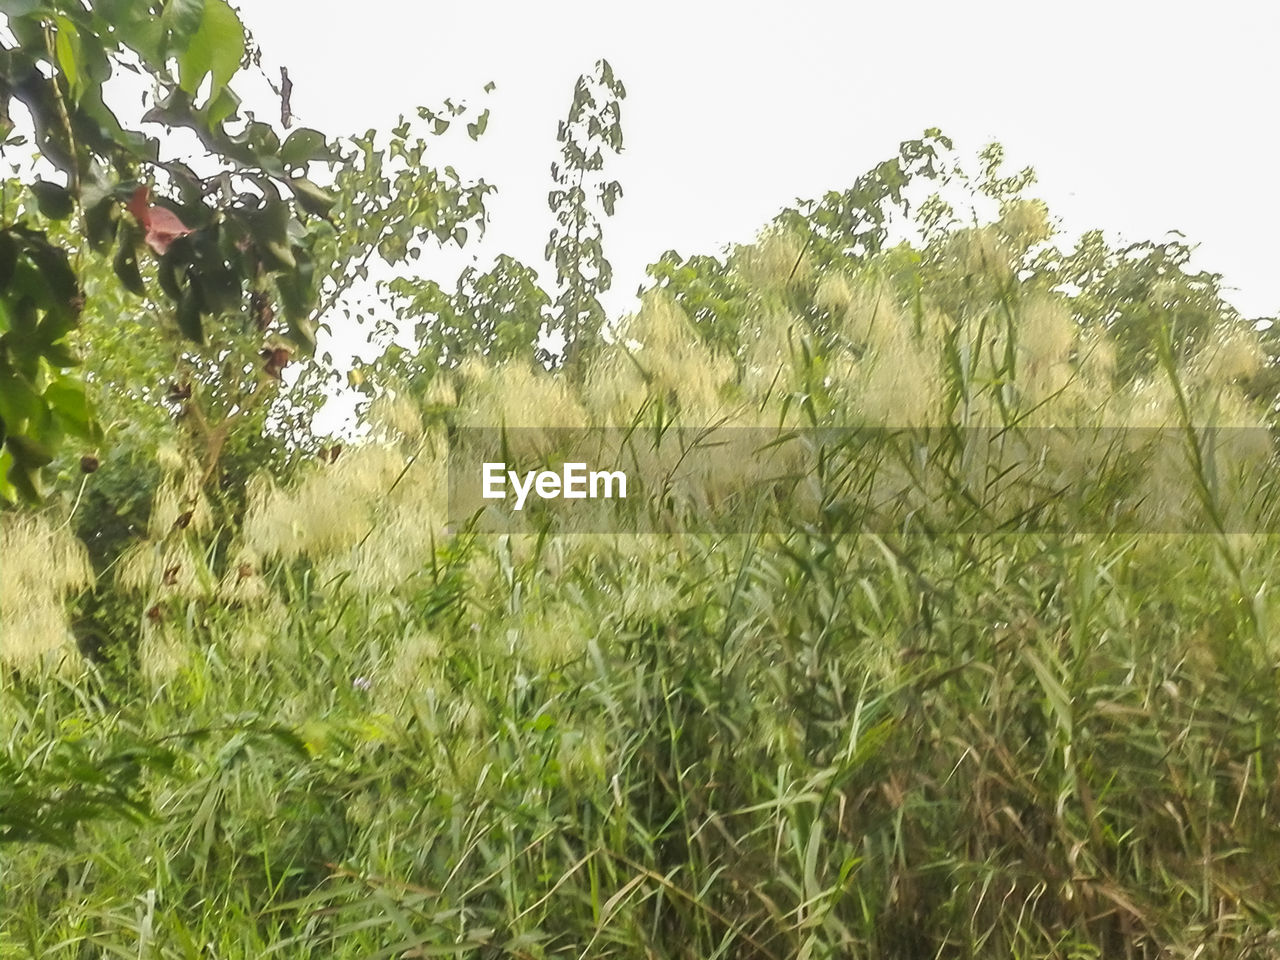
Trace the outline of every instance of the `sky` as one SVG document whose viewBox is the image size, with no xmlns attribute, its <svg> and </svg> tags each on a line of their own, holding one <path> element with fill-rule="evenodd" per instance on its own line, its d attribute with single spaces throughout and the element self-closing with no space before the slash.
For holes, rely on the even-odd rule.
<svg viewBox="0 0 1280 960">
<path fill-rule="evenodd" d="M 863 172 L 929 127 L 940 127 L 968 157 L 993 139 L 1005 144 L 1009 172 L 1031 164 L 1039 175 L 1035 189 L 1069 232 L 1102 227 L 1112 239 L 1158 239 L 1175 229 L 1200 246 L 1195 266 L 1223 274 L 1230 300 L 1249 317 L 1280 313 L 1275 224 L 1280 220 L 1276 110 L 1280 6 L 1256 1 L 1206 4 L 1129 2 L 1005 3 L 715 2 L 652 0 L 637 4 L 495 2 L 421 4 L 404 0 L 242 0 L 241 12 L 271 74 L 288 67 L 296 122 L 331 133 L 362 132 L 449 97 L 492 108 L 488 132 L 477 145 L 440 143 L 439 160 L 496 185 L 487 240 L 474 253 L 483 263 L 504 251 L 550 274 L 542 256 L 552 219 L 546 204 L 557 122 L 567 111 L 575 79 L 605 57 L 628 88 L 623 108 L 624 153 L 607 168 L 625 192 L 603 238 L 617 280 L 605 303 L 613 315 L 630 311 L 646 265 L 671 247 L 683 254 L 714 253 L 730 242 L 749 242 L 773 215 L 796 199 L 847 187 Z M 421 261 L 423 272 L 444 280 L 457 259 L 445 256 Z"/>
</svg>

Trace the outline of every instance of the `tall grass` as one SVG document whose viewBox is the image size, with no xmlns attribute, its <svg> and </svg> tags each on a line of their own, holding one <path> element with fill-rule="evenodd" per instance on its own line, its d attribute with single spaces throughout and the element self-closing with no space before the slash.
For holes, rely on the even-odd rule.
<svg viewBox="0 0 1280 960">
<path fill-rule="evenodd" d="M 199 551 L 205 532 L 165 528 L 138 550 L 183 548 L 211 574 L 165 585 L 163 574 L 130 582 L 145 634 L 114 679 L 8 670 L 0 682 L 0 737 L 35 783 L 59 743 L 93 757 L 124 727 L 141 743 L 172 747 L 173 769 L 143 771 L 152 808 L 144 820 L 89 819 L 71 846 L 3 845 L 0 957 L 320 957 L 1021 958 L 1278 956 L 1280 715 L 1273 589 L 1280 561 L 1275 539 L 1208 525 L 1205 535 L 1001 532 L 1001 504 L 975 497 L 971 479 L 939 487 L 940 515 L 966 513 L 975 521 L 959 533 L 909 524 L 868 534 L 841 516 L 738 535 L 480 535 L 442 531 L 433 430 L 398 408 L 381 436 L 281 488 L 260 489 L 226 559 Z M 746 362 L 712 362 L 675 304 L 652 297 L 633 329 L 639 345 L 609 347 L 599 365 L 637 376 L 611 393 L 590 379 L 574 395 L 533 375 L 466 369 L 454 402 L 475 423 L 489 410 L 566 412 L 575 425 L 671 416 L 688 425 L 929 425 L 940 429 L 934 458 L 964 457 L 962 426 L 1153 424 L 1177 429 L 1254 417 L 1236 384 L 1247 342 L 1228 363 L 1166 352 L 1148 382 L 1111 381 L 1104 333 L 1063 322 L 1070 304 L 1017 286 L 990 231 L 946 254 L 975 280 L 914 301 L 873 268 L 824 279 L 791 268 L 802 245 L 743 254 L 742 282 L 775 310 L 795 309 L 794 276 L 814 291 L 828 343 L 797 320 L 788 336 L 749 342 Z M 1191 429 L 1183 463 L 1193 503 L 1213 518 L 1221 496 Z M 832 469 L 814 478 L 819 504 L 858 489 L 860 460 L 833 452 Z M 1272 503 L 1262 473 L 1251 492 Z"/>
</svg>

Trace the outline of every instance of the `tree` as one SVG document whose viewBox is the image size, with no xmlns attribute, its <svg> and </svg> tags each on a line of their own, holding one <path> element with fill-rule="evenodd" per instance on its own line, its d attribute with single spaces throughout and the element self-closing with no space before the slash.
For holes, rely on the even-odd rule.
<svg viewBox="0 0 1280 960">
<path fill-rule="evenodd" d="M 558 125 L 557 138 L 561 145 L 561 159 L 550 167 L 556 186 L 547 199 L 558 223 L 551 231 L 544 255 L 554 263 L 561 291 L 555 302 L 556 313 L 550 329 L 564 339 L 563 362 L 569 365 L 586 346 L 588 337 L 600 335 L 606 317 L 597 297 L 612 286 L 612 269 L 603 252 L 601 223 L 592 208 L 592 190 L 604 216 L 612 216 L 623 190 L 618 182 L 602 178 L 605 151 L 622 152 L 621 102 L 627 93 L 607 60 L 598 61 L 593 74 L 579 76 L 567 118 Z"/>
<path fill-rule="evenodd" d="M 25 146 L 24 122 L 48 174 L 26 176 L 44 220 L 72 224 L 58 240 L 27 211 L 0 231 L 0 499 L 40 500 L 46 472 L 64 441 L 75 438 L 93 448 L 104 440 L 86 392 L 73 342 L 86 307 L 83 262 L 91 254 L 109 257 L 120 288 L 146 301 L 159 286 L 164 326 L 187 345 L 174 390 L 206 442 L 206 469 L 212 474 L 234 414 L 278 379 L 288 362 L 311 355 L 331 308 L 375 255 L 394 265 L 415 256 L 423 235 L 463 244 L 468 223 L 483 227 L 485 184 L 464 184 L 450 168 L 443 174 L 424 166 L 425 141 L 410 139 L 407 123 L 395 129 L 389 148 L 375 147 L 373 132 L 352 141 L 349 153 L 315 129 L 278 130 L 262 120 L 240 118 L 232 81 L 251 62 L 244 27 L 226 0 L 4 0 L 5 31 L 0 40 L 0 127 L 6 153 Z M 124 71 L 140 74 L 150 83 L 147 111 L 121 122 L 120 104 L 108 104 L 108 80 Z M 193 135 L 203 154 L 189 164 L 167 155 L 157 132 Z M 328 189 L 313 179 L 316 164 L 341 166 Z M 466 109 L 449 104 L 452 117 Z"/>
<path fill-rule="evenodd" d="M 43 214 L 51 220 L 74 220 L 77 231 L 95 252 L 113 251 L 113 265 L 120 284 L 138 296 L 148 292 L 140 264 L 151 258 L 175 328 L 195 345 L 222 339 L 217 325 L 270 297 L 282 302 L 285 325 L 279 334 L 290 350 L 314 349 L 314 248 L 334 199 L 307 176 L 311 162 L 333 159 L 332 146 L 315 130 L 297 129 L 282 141 L 266 122 L 236 123 L 237 96 L 228 85 L 241 66 L 247 43 L 243 26 L 226 0 L 149 2 L 124 0 L 86 5 L 62 0 L 13 0 L 3 5 L 8 35 L 0 52 L 0 109 L 8 150 L 23 144 L 11 112 L 16 104 L 26 108 L 39 154 L 61 181 L 38 179 L 32 184 Z M 0 352 L 0 411 L 5 439 L 3 495 L 38 499 L 42 486 L 40 474 L 65 436 L 101 440 L 80 379 L 69 371 L 79 363 L 68 342 L 85 306 L 83 287 L 69 250 L 27 223 L 18 221 L 0 230 L 0 300 L 6 320 Z M 183 162 L 162 156 L 161 142 L 144 130 L 127 128 L 104 98 L 106 81 L 122 69 L 142 71 L 153 83 L 152 106 L 139 119 L 140 127 L 188 128 L 207 150 L 208 167 L 200 172 Z"/>
</svg>

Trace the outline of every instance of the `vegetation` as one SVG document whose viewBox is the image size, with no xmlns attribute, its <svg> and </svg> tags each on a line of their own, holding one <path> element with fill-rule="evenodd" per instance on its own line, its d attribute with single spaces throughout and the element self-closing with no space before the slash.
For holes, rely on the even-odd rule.
<svg viewBox="0 0 1280 960">
<path fill-rule="evenodd" d="M 160 216 L 130 201 L 155 160 L 114 167 L 113 243 L 95 244 L 80 166 L 64 164 L 74 217 L 28 176 L 4 185 L 4 218 L 17 265 L 3 288 L 9 316 L 63 317 L 56 340 L 3 331 L 10 384 L 28 384 L 48 415 L 4 415 L 18 478 L 0 527 L 0 957 L 1062 957 L 1278 957 L 1280 750 L 1273 472 L 1274 362 L 1270 328 L 1238 316 L 1177 240 L 1112 249 L 1097 232 L 1067 245 L 1023 174 L 1003 175 L 999 147 L 984 150 L 972 175 L 940 131 L 928 131 L 849 187 L 784 212 L 755 239 L 720 256 L 664 254 L 636 313 L 604 327 L 596 296 L 608 286 L 600 231 L 581 185 L 600 169 L 592 142 L 620 148 L 620 85 L 603 63 L 576 89 L 553 199 L 556 290 L 511 257 L 451 285 L 402 275 L 383 292 L 417 336 L 362 370 L 361 438 L 341 446 L 308 432 L 332 373 L 322 355 L 286 384 L 275 352 L 341 315 L 354 278 L 382 261 L 405 274 L 428 242 L 463 243 L 489 188 L 431 166 L 426 144 L 466 108 L 427 109 L 390 132 L 327 140 L 323 216 L 271 189 L 270 161 L 202 215 L 174 202 L 185 233 L 154 258 Z M 919 478 L 932 509 L 871 527 L 847 506 L 874 479 L 872 458 L 837 438 L 771 513 L 740 533 L 530 530 L 489 536 L 448 515 L 448 447 L 460 429 L 617 427 L 653 451 L 679 428 L 792 432 L 821 427 L 930 427 L 930 463 L 967 464 L 978 431 L 1141 429 L 1151 446 L 1098 464 L 1079 449 L 1057 450 L 1027 482 L 1069 483 L 1071 527 L 1044 529 L 1025 519 L 1003 474 L 948 468 Z M 54 102 L 95 104 L 102 7 L 9 2 L 8 79 L 25 56 Z M 204 29 L 233 30 L 218 1 L 141 5 L 162 24 L 119 39 L 158 77 L 179 64 L 168 94 L 194 86 Z M 222 325 L 200 345 L 182 312 L 208 269 L 246 272 L 226 299 L 194 310 Z M 200 128 L 214 160 L 238 134 L 222 94 L 234 71 L 216 65 Z M 1202 426 L 1242 427 L 1265 444 L 1226 456 Z M 271 209 L 284 212 L 292 267 L 270 258 Z M 1138 491 L 1137 532 L 1114 523 L 1115 490 Z M 291 278 L 310 262 L 308 309 L 288 320 Z M 76 383 L 85 431 L 67 431 L 61 382 Z M 241 215 L 247 232 L 210 261 L 199 257 Z M 49 350 L 82 351 L 84 376 Z M 34 380 L 16 359 L 38 343 Z M 185 276 L 175 299 L 163 272 Z M 46 442 L 45 464 L 21 457 Z"/>
</svg>

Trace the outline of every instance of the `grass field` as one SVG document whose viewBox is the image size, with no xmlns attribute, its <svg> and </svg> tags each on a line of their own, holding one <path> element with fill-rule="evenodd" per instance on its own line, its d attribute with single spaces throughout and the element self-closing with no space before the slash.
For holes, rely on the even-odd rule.
<svg viewBox="0 0 1280 960">
<path fill-rule="evenodd" d="M 1219 483 L 1190 440 L 1159 502 L 1200 518 L 1199 533 L 1107 532 L 1103 502 L 1081 504 L 1080 531 L 1014 532 L 964 483 L 939 488 L 939 516 L 964 512 L 976 522 L 960 533 L 904 523 L 867 534 L 852 521 L 808 522 L 740 534 L 445 534 L 442 511 L 443 427 L 405 397 L 382 408 L 370 439 L 278 486 L 262 482 L 235 530 L 214 528 L 176 453 L 154 500 L 150 534 L 95 578 L 132 612 L 131 631 L 96 664 L 70 654 L 65 631 L 89 576 L 70 530 L 46 515 L 5 526 L 5 618 L 27 617 L 0 681 L 0 733 L 6 765 L 0 958 L 267 958 L 553 957 L 685 958 L 1260 958 L 1280 956 L 1280 718 L 1277 538 L 1222 521 L 1232 496 L 1263 518 L 1277 506 L 1266 465 Z M 1219 331 L 1188 355 L 1161 352 L 1145 377 L 1111 388 L 1106 336 L 1073 323 L 1060 299 L 965 289 L 912 316 L 909 298 L 877 294 L 872 275 L 814 278 L 815 298 L 848 347 L 815 354 L 759 336 L 736 371 L 708 351 L 673 302 L 652 296 L 636 321 L 644 378 L 611 346 L 583 382 L 474 364 L 432 401 L 459 424 L 512 426 L 681 423 L 800 427 L 871 422 L 972 426 L 1266 424 L 1238 385 L 1249 343 Z M 743 261 L 744 283 L 781 284 L 795 252 Z M 819 504 L 857 487 L 856 456 L 817 482 Z"/>
</svg>

